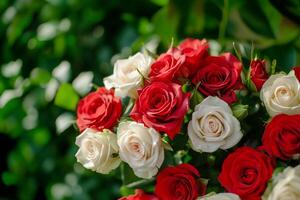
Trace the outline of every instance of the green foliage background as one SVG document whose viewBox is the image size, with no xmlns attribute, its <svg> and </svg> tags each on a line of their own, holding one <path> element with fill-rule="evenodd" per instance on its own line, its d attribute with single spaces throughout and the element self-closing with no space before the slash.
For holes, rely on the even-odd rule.
<svg viewBox="0 0 300 200">
<path fill-rule="evenodd" d="M 75 117 L 74 111 L 79 98 L 89 92 L 91 82 L 102 86 L 102 78 L 112 73 L 112 64 L 116 59 L 126 57 L 139 50 L 144 44 L 150 49 L 158 48 L 158 53 L 167 48 L 173 39 L 175 44 L 186 37 L 206 38 L 210 40 L 214 51 L 232 50 L 232 41 L 243 45 L 241 54 L 248 57 L 251 43 L 257 48 L 257 54 L 271 61 L 276 58 L 278 69 L 287 71 L 293 66 L 300 65 L 300 2 L 296 0 L 190 0 L 147 0 L 141 1 L 135 0 L 14 0 L 0 0 L 0 139 L 1 145 L 0 168 L 1 175 L 0 190 L 0 199 L 115 199 L 120 196 L 121 178 L 117 172 L 111 175 L 102 175 L 88 171 L 76 163 L 74 155 L 77 149 L 74 143 L 77 131 L 73 125 Z"/>
</svg>

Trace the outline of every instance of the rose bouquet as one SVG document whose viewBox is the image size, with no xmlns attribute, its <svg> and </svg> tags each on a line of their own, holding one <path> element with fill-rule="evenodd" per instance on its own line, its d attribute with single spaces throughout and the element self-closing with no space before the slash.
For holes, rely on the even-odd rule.
<svg viewBox="0 0 300 200">
<path fill-rule="evenodd" d="M 300 150 L 300 68 L 295 67 L 288 74 L 276 71 L 276 63 L 269 64 L 266 60 L 256 57 L 244 58 L 236 48 L 236 57 L 229 52 L 214 56 L 209 53 L 209 44 L 206 40 L 186 39 L 176 47 L 171 46 L 167 51 L 158 56 L 146 50 L 124 59 L 118 60 L 114 65 L 113 74 L 104 79 L 104 87 L 100 87 L 95 91 L 90 93 L 79 102 L 77 109 L 77 123 L 80 133 L 76 139 L 76 144 L 79 148 L 75 158 L 86 168 L 104 174 L 113 173 L 122 177 L 123 185 L 121 193 L 127 196 L 120 199 L 167 200 L 177 199 L 184 200 L 206 199 L 211 200 L 232 200 L 243 199 L 247 200 L 264 199 L 272 200 L 287 199 L 300 199 L 300 167 L 299 162 Z"/>
</svg>

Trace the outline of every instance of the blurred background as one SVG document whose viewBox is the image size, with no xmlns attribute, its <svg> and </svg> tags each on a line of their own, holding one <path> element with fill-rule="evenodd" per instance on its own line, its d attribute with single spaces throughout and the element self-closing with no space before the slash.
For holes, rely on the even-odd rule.
<svg viewBox="0 0 300 200">
<path fill-rule="evenodd" d="M 92 89 L 91 83 L 102 85 L 102 79 L 111 73 L 114 61 L 128 56 L 140 50 L 142 46 L 146 46 L 148 50 L 160 52 L 168 48 L 173 38 L 175 45 L 185 37 L 207 38 L 214 52 L 231 49 L 233 41 L 246 47 L 253 44 L 263 58 L 270 60 L 276 59 L 278 67 L 285 69 L 300 64 L 300 0 L 294 0 L 173 0 L 97 0 L 0 0 L 0 140 L 1 144 L 0 163 L 0 199 L 78 199 L 82 200 L 97 199 L 106 200 L 115 199 L 120 196 L 121 179 L 117 173 L 110 175 L 103 175 L 88 171 L 76 162 L 74 155 L 77 150 L 74 142 L 78 132 L 74 124 L 76 105 L 79 99 Z M 241 53 L 247 56 L 246 48 L 241 48 Z"/>
</svg>

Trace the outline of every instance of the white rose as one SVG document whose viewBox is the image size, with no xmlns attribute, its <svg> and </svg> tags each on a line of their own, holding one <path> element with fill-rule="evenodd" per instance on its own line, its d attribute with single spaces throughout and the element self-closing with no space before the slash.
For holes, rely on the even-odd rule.
<svg viewBox="0 0 300 200">
<path fill-rule="evenodd" d="M 80 147 L 76 154 L 77 161 L 81 163 L 85 168 L 104 174 L 108 174 L 112 170 L 118 167 L 121 161 L 117 154 L 118 154 L 117 138 L 116 134 L 115 134 L 108 130 L 103 130 L 103 132 L 99 132 L 95 130 L 87 128 L 84 132 L 77 136 L 75 144 Z"/>
<path fill-rule="evenodd" d="M 270 200 L 299 200 L 300 198 L 300 165 L 298 165 L 298 166 L 294 168 L 290 167 L 286 168 L 282 173 L 278 174 L 276 178 L 275 179 L 275 184 L 272 190 L 268 195 L 264 195 L 263 199 Z"/>
<path fill-rule="evenodd" d="M 208 96 L 210 97 L 205 98 L 202 102 L 195 107 L 195 110 L 192 115 L 192 118 L 188 125 L 188 129 L 189 141 L 193 150 L 200 152 L 213 152 L 220 148 L 221 149 L 227 149 L 232 147 L 238 143 L 242 137 L 241 127 L 239 121 L 234 117 L 232 112 L 230 108 L 227 103 L 217 97 Z"/>
<path fill-rule="evenodd" d="M 208 195 L 201 197 L 200 197 L 196 200 L 240 200 L 239 196 L 235 194 L 231 193 L 220 193 L 212 195 Z"/>
<path fill-rule="evenodd" d="M 124 122 L 119 124 L 117 133 L 118 139 L 118 143 L 120 150 L 120 158 L 127 163 L 133 170 L 136 176 L 143 178 L 150 178 L 156 175 L 159 169 L 163 162 L 164 158 L 164 151 L 160 136 L 160 134 L 152 128 L 146 128 L 143 124 L 135 122 Z"/>
<path fill-rule="evenodd" d="M 264 84 L 261 90 L 260 95 L 261 99 L 263 102 L 270 116 L 274 116 L 280 113 L 291 114 L 300 114 L 300 84 L 298 80 L 292 71 L 289 75 L 280 74 L 272 75 Z"/>
<path fill-rule="evenodd" d="M 134 98 L 137 96 L 137 90 L 143 83 L 143 76 L 147 76 L 149 72 L 150 66 L 153 60 L 150 56 L 140 53 L 138 53 L 126 59 L 122 59 L 117 61 L 114 65 L 114 71 L 112 75 L 104 78 L 104 84 L 107 89 L 115 88 L 115 92 L 116 96 L 123 97 L 128 96 Z"/>
</svg>

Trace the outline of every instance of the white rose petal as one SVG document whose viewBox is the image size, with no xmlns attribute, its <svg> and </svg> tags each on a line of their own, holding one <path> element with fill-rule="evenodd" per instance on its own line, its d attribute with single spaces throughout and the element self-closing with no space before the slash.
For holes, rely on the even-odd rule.
<svg viewBox="0 0 300 200">
<path fill-rule="evenodd" d="M 235 194 L 231 193 L 220 193 L 212 195 L 207 195 L 202 197 L 198 197 L 197 200 L 240 200 L 239 196 Z"/>
<path fill-rule="evenodd" d="M 300 198 L 300 165 L 298 165 L 298 166 L 294 168 L 290 167 L 286 168 L 282 173 L 278 174 L 276 178 L 275 179 L 275 184 L 272 190 L 269 194 L 265 194 L 263 199 L 266 200 L 299 200 Z"/>
<path fill-rule="evenodd" d="M 163 162 L 164 158 L 164 151 L 161 139 L 159 133 L 152 128 L 146 128 L 143 124 L 135 122 L 123 122 L 119 124 L 117 133 L 118 139 L 118 143 L 120 150 L 120 157 L 124 162 L 128 163 L 133 170 L 136 176 L 143 178 L 150 178 L 156 175 L 159 169 Z"/>
<path fill-rule="evenodd" d="M 103 132 L 99 132 L 88 128 L 77 137 L 75 142 L 79 149 L 76 154 L 77 161 L 81 163 L 85 168 L 104 174 L 108 174 L 112 170 L 118 167 L 121 161 L 119 157 L 117 156 L 118 152 L 117 138 L 116 134 L 115 134 L 108 130 L 103 130 Z"/>
<path fill-rule="evenodd" d="M 104 78 L 104 84 L 107 89 L 115 88 L 115 92 L 116 96 L 123 97 L 130 96 L 128 97 L 136 98 L 137 94 L 137 90 L 143 83 L 143 76 L 147 76 L 149 72 L 150 66 L 153 60 L 149 55 L 138 53 L 126 59 L 117 60 L 114 66 L 114 71 L 112 75 Z"/>
<path fill-rule="evenodd" d="M 189 141 L 193 150 L 200 152 L 213 152 L 220 148 L 221 149 L 227 149 L 232 147 L 238 143 L 242 137 L 241 127 L 239 121 L 234 117 L 232 112 L 230 108 L 227 103 L 217 97 L 209 96 L 196 106 L 194 111 L 192 115 L 192 118 L 188 125 L 188 129 Z"/>
<path fill-rule="evenodd" d="M 274 116 L 281 113 L 290 114 L 300 114 L 300 84 L 297 78 L 294 74 L 295 73 L 291 73 L 287 75 L 281 74 L 272 75 L 264 84 L 261 90 L 260 95 L 261 99 L 264 103 L 266 109 L 270 116 Z"/>
</svg>

